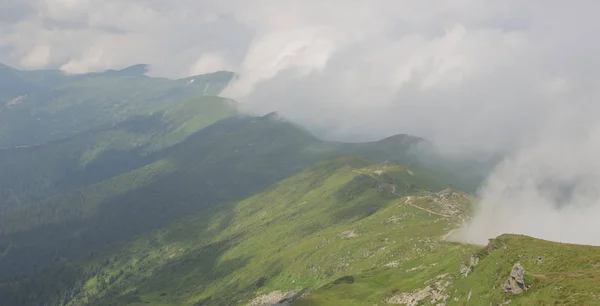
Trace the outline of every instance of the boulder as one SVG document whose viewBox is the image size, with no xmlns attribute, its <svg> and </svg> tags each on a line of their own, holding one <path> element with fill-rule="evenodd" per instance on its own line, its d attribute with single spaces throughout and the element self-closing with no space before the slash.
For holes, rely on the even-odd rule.
<svg viewBox="0 0 600 306">
<path fill-rule="evenodd" d="M 527 287 L 524 281 L 525 269 L 518 263 L 513 266 L 509 277 L 504 284 L 504 290 L 506 293 L 519 294 L 523 293 L 527 288 Z"/>
</svg>

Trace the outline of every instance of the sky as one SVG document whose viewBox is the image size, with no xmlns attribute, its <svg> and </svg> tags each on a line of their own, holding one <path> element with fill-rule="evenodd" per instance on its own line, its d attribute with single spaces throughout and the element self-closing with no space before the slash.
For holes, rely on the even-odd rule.
<svg viewBox="0 0 600 306">
<path fill-rule="evenodd" d="M 411 134 L 427 138 L 448 154 L 478 155 L 501 152 L 507 157 L 492 173 L 479 193 L 481 199 L 479 212 L 462 234 L 464 239 L 480 241 L 504 232 L 525 233 L 548 239 L 600 244 L 600 225 L 594 225 L 593 216 L 600 216 L 600 129 L 600 92 L 600 38 L 599 1 L 519 0 L 493 1 L 471 0 L 252 0 L 1 0 L 0 5 L 0 62 L 24 69 L 59 68 L 71 74 L 122 67 L 139 63 L 151 64 L 152 75 L 176 78 L 220 70 L 232 70 L 240 75 L 222 94 L 240 102 L 241 108 L 250 113 L 263 114 L 273 111 L 310 128 L 324 138 L 351 141 L 373 140 L 399 133 Z"/>
</svg>

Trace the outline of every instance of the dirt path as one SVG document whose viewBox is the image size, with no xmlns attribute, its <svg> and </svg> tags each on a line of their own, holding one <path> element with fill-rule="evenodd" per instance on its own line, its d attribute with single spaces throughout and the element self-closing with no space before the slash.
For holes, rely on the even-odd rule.
<svg viewBox="0 0 600 306">
<path fill-rule="evenodd" d="M 412 203 L 412 197 L 407 195 L 407 199 L 404 203 L 412 206 L 416 208 L 427 212 L 436 215 L 448 218 L 452 217 L 451 216 L 439 213 L 419 206 Z M 360 171 L 356 169 L 352 169 L 352 171 L 359 174 L 368 175 L 375 179 L 376 180 L 381 182 L 381 180 L 372 174 L 367 172 L 367 173 Z M 396 186 L 392 184 L 389 184 L 392 194 L 393 194 L 399 197 L 404 197 L 396 192 Z"/>
<path fill-rule="evenodd" d="M 426 208 L 413 204 L 413 196 L 407 196 L 404 204 L 409 205 L 416 208 L 429 213 L 432 214 L 447 218 L 451 218 L 451 216 L 436 212 Z M 359 174 L 368 175 L 376 180 L 381 182 L 380 178 L 376 177 L 371 173 L 361 171 L 356 169 L 352 169 L 352 171 Z M 447 241 L 448 237 L 461 228 L 456 228 L 451 230 L 439 238 L 443 241 Z M 401 198 L 405 196 L 396 193 L 396 186 L 392 184 L 388 184 L 392 194 Z"/>
<path fill-rule="evenodd" d="M 461 228 L 456 228 L 449 231 L 449 232 L 442 236 L 441 235 L 441 240 L 443 241 L 447 241 L 448 237 L 454 233 L 455 232 L 459 230 Z"/>
<path fill-rule="evenodd" d="M 433 214 L 444 217 L 448 218 L 452 217 L 451 216 L 439 213 L 416 205 L 412 203 L 412 197 L 410 196 L 409 195 L 404 203 L 412 206 L 416 208 L 427 212 Z"/>
<path fill-rule="evenodd" d="M 365 172 L 354 169 L 352 169 L 352 171 L 359 174 L 368 175 L 378 181 L 380 181 L 380 179 L 376 177 L 371 173 L 365 173 Z"/>
</svg>

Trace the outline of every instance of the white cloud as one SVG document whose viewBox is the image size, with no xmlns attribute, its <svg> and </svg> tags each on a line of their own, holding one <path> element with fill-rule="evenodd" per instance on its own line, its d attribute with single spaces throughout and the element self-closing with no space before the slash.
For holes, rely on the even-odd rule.
<svg viewBox="0 0 600 306">
<path fill-rule="evenodd" d="M 50 63 L 50 60 L 52 51 L 50 46 L 42 44 L 35 46 L 31 51 L 22 58 L 20 63 L 23 67 L 35 69 L 38 68 L 43 68 Z"/>
<path fill-rule="evenodd" d="M 196 75 L 209 73 L 221 70 L 231 71 L 233 67 L 221 55 L 213 53 L 203 53 L 193 65 L 189 73 L 191 75 Z"/>
<path fill-rule="evenodd" d="M 526 234 L 556 241 L 600 245 L 600 227 L 597 222 L 600 210 L 600 161 L 597 157 L 600 153 L 600 125 L 596 125 L 593 129 L 576 138 L 568 137 L 540 136 L 544 139 L 521 149 L 498 166 L 481 192 L 481 202 L 476 216 L 458 236 L 463 239 L 479 243 L 486 243 L 488 239 L 506 233 Z"/>
</svg>

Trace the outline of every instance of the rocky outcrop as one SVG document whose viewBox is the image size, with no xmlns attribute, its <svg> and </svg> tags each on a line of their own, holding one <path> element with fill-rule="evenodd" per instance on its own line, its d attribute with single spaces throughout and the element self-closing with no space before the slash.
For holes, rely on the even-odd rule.
<svg viewBox="0 0 600 306">
<path fill-rule="evenodd" d="M 469 265 L 461 264 L 460 271 L 461 276 L 466 277 L 473 271 L 474 267 L 478 265 L 479 261 L 479 258 L 476 256 L 472 256 L 470 259 Z"/>
<path fill-rule="evenodd" d="M 432 304 L 444 304 L 449 297 L 445 292 L 448 287 L 451 283 L 444 279 L 449 276 L 446 273 L 437 277 L 433 283 L 420 290 L 399 294 L 392 297 L 385 301 L 389 304 L 394 304 L 411 306 L 415 306 L 420 304 L 424 299 L 430 298 Z"/>
<path fill-rule="evenodd" d="M 339 235 L 343 238 L 348 239 L 357 237 L 360 235 L 354 230 L 348 230 L 343 232 Z"/>
<path fill-rule="evenodd" d="M 455 191 L 451 189 L 446 189 L 436 193 L 430 192 L 427 193 L 421 198 L 426 200 L 433 204 L 438 212 L 444 215 L 461 218 L 464 217 L 464 203 L 469 202 L 469 198 L 465 194 Z"/>
<path fill-rule="evenodd" d="M 274 291 L 270 293 L 258 296 L 249 303 L 248 306 L 286 306 L 291 304 L 293 300 L 298 294 L 301 290 L 297 290 L 291 291 L 286 292 L 280 291 Z"/>
<path fill-rule="evenodd" d="M 524 279 L 525 271 L 523 267 L 518 263 L 513 266 L 509 277 L 504 284 L 504 290 L 506 293 L 519 294 L 523 293 L 528 288 L 525 283 Z"/>
</svg>

